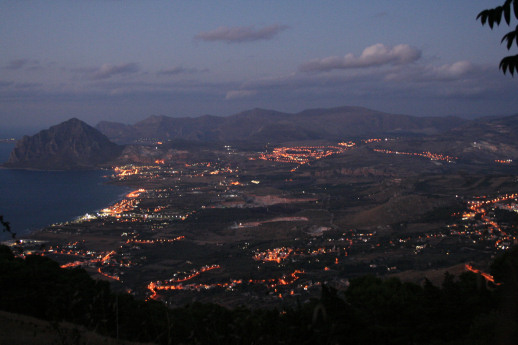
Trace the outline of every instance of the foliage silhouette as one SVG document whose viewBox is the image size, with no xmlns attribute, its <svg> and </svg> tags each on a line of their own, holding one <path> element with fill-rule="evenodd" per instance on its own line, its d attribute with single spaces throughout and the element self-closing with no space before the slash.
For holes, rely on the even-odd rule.
<svg viewBox="0 0 518 345">
<path fill-rule="evenodd" d="M 3 227 L 2 232 L 7 232 L 12 235 L 10 236 L 14 239 L 16 237 L 16 233 L 13 233 L 11 230 L 10 223 L 6 221 L 4 221 L 3 216 L 4 215 L 0 215 L 0 223 L 2 226 Z"/>
<path fill-rule="evenodd" d="M 499 26 L 503 18 L 509 27 L 511 24 L 511 19 L 514 14 L 514 19 L 518 19 L 518 0 L 506 0 L 504 4 L 491 9 L 487 9 L 479 13 L 476 20 L 480 19 L 482 25 L 488 24 L 492 30 L 495 25 Z M 518 72 L 518 55 L 504 57 L 501 61 L 499 67 L 505 75 L 507 71 L 514 77 L 514 72 Z M 502 37 L 501 43 L 506 42 L 506 46 L 509 51 L 513 45 L 514 41 L 518 47 L 518 24 L 514 30 L 509 32 Z"/>
</svg>

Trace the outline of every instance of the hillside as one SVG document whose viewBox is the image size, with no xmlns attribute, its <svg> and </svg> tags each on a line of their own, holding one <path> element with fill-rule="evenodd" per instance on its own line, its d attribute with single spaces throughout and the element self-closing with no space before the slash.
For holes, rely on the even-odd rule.
<svg viewBox="0 0 518 345">
<path fill-rule="evenodd" d="M 115 345 L 145 345 L 142 343 L 132 342 L 103 336 L 85 328 L 86 327 L 66 322 L 53 322 L 24 315 L 0 311 L 0 344 L 21 345 L 62 344 L 74 344 L 83 345 L 92 344 Z"/>
<path fill-rule="evenodd" d="M 515 160 L 518 158 L 518 115 L 501 117 L 487 117 L 465 122 L 457 127 L 451 129 L 437 135 L 419 138 L 412 138 L 400 141 L 392 145 L 392 149 L 404 151 L 409 151 L 416 152 L 420 151 L 441 152 L 456 157 L 473 162 L 483 163 L 492 162 L 499 160 L 503 161 L 508 159 Z"/>
</svg>

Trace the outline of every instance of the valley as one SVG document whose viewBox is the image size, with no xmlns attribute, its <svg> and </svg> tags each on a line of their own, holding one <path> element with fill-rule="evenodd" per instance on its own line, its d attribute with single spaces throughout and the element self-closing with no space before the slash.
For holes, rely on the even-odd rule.
<svg viewBox="0 0 518 345">
<path fill-rule="evenodd" d="M 114 166 L 111 182 L 135 188 L 123 200 L 100 211 L 66 223 L 56 224 L 33 234 L 31 240 L 11 245 L 19 254 L 38 253 L 54 258 L 64 267 L 83 267 L 95 277 L 109 280 L 115 290 L 130 292 L 139 298 L 160 300 L 172 306 L 179 306 L 197 301 L 212 302 L 229 307 L 244 305 L 251 307 L 294 305 L 318 296 L 322 284 L 345 290 L 349 279 L 362 275 L 395 276 L 421 284 L 426 278 L 440 285 L 444 272 L 459 273 L 470 268 L 485 271 L 492 257 L 515 243 L 517 210 L 516 166 L 513 162 L 499 163 L 491 157 L 474 161 L 450 150 L 436 151 L 422 143 L 415 146 L 416 139 L 389 137 L 332 142 L 303 142 L 263 147 L 259 150 L 230 144 L 176 148 L 166 141 L 154 142 L 133 151 L 133 156 L 119 159 L 119 165 Z M 507 160 L 508 153 L 501 152 L 500 157 Z"/>
</svg>

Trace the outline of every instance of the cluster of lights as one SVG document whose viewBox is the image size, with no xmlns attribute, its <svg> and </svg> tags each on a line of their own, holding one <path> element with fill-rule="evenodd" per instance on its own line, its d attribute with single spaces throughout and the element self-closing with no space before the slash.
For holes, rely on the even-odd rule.
<svg viewBox="0 0 518 345">
<path fill-rule="evenodd" d="M 458 159 L 457 157 L 428 152 L 415 153 L 409 152 L 394 151 L 390 150 L 380 149 L 374 149 L 375 152 L 383 153 L 387 154 L 406 155 L 427 158 L 431 160 L 443 161 L 452 162 Z"/>
<path fill-rule="evenodd" d="M 487 281 L 492 283 L 498 286 L 499 285 L 501 285 L 501 283 L 495 282 L 494 277 L 491 275 L 480 270 L 476 269 L 471 265 L 470 264 L 466 264 L 465 266 L 466 270 L 470 271 L 474 273 L 479 274 Z"/>
<path fill-rule="evenodd" d="M 293 249 L 291 248 L 281 247 L 283 248 L 276 248 L 263 252 L 259 252 L 254 255 L 253 259 L 257 261 L 269 262 L 275 262 L 279 263 L 284 260 L 288 258 L 293 251 Z"/>
<path fill-rule="evenodd" d="M 305 272 L 302 270 L 295 270 L 295 271 L 287 275 L 277 278 L 262 280 L 256 280 L 252 279 L 248 280 L 232 280 L 227 283 L 203 284 L 170 284 L 172 283 L 181 281 L 175 279 L 163 282 L 150 282 L 147 287 L 151 294 L 149 299 L 157 299 L 159 290 L 169 291 L 178 290 L 193 290 L 197 291 L 202 290 L 207 290 L 215 288 L 224 288 L 231 289 L 239 285 L 246 284 L 263 284 L 277 292 L 277 287 L 290 285 L 299 279 L 299 275 Z M 197 276 L 201 273 L 213 269 L 220 268 L 219 264 L 210 266 L 204 266 L 205 270 L 196 271 L 197 275 L 193 273 L 191 279 Z M 184 278 L 181 282 L 188 280 Z M 278 297 L 282 298 L 282 294 Z"/>
<path fill-rule="evenodd" d="M 368 139 L 362 140 L 362 142 L 368 144 L 368 143 L 381 142 L 382 140 L 383 139 L 375 138 L 371 138 L 373 139 Z"/>
<path fill-rule="evenodd" d="M 176 242 L 185 239 L 185 236 L 178 236 L 178 237 L 171 239 L 160 238 L 160 239 L 145 240 L 139 239 L 128 239 L 125 244 L 163 244 Z"/>
<path fill-rule="evenodd" d="M 462 220 L 473 220 L 478 215 L 480 220 L 486 226 L 490 236 L 495 240 L 495 248 L 504 250 L 508 249 L 508 245 L 514 238 L 503 230 L 499 224 L 490 217 L 486 209 L 487 207 L 501 202 L 518 198 L 518 193 L 514 193 L 510 194 L 506 194 L 491 198 L 487 198 L 486 196 L 480 197 L 475 200 L 468 202 L 468 211 L 462 214 Z M 458 230 L 455 230 L 451 233 L 461 235 L 465 235 L 472 232 L 466 225 L 465 227 Z M 475 230 L 476 234 L 481 237 L 485 235 L 481 230 Z"/>
<path fill-rule="evenodd" d="M 272 153 L 264 153 L 259 155 L 258 159 L 271 161 L 285 163 L 293 163 L 301 165 L 309 163 L 312 160 L 318 160 L 333 155 L 342 153 L 348 149 L 354 147 L 356 143 L 350 142 L 342 142 L 335 146 L 309 146 L 287 147 L 278 147 L 273 149 Z"/>
<path fill-rule="evenodd" d="M 505 160 L 495 160 L 496 163 L 503 164 L 510 164 L 514 161 L 511 159 L 507 159 Z"/>
</svg>

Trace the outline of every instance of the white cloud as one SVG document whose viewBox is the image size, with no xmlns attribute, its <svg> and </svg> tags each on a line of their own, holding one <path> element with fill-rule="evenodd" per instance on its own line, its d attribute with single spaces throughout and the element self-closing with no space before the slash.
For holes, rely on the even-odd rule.
<svg viewBox="0 0 518 345">
<path fill-rule="evenodd" d="M 401 69 L 397 69 L 389 73 L 385 76 L 385 80 L 389 81 L 422 82 L 429 82 L 463 80 L 476 78 L 481 73 L 487 72 L 482 66 L 476 66 L 469 61 L 464 60 L 448 64 L 444 64 L 440 66 L 426 65 L 416 65 L 411 68 Z"/>
<path fill-rule="evenodd" d="M 108 64 L 104 64 L 93 72 L 92 79 L 96 80 L 107 79 L 117 75 L 131 74 L 135 73 L 139 71 L 139 66 L 135 63 L 124 63 L 126 64 L 114 65 Z"/>
<path fill-rule="evenodd" d="M 399 65 L 408 64 L 417 61 L 421 56 L 421 51 L 415 48 L 405 44 L 401 44 L 393 47 L 388 47 L 380 43 L 365 48 L 360 56 L 356 56 L 350 53 L 343 57 L 333 56 L 320 59 L 316 59 L 308 62 L 300 66 L 299 70 L 306 72 L 315 72 L 328 71 L 336 69 L 347 69 L 373 67 L 387 65 Z"/>
<path fill-rule="evenodd" d="M 432 68 L 430 72 L 435 76 L 441 79 L 445 79 L 456 78 L 463 76 L 470 72 L 472 72 L 475 68 L 471 62 L 467 61 L 459 61 L 452 64 L 446 64 L 438 67 Z"/>
<path fill-rule="evenodd" d="M 243 98 L 245 98 L 253 96 L 257 94 L 257 91 L 251 90 L 231 90 L 226 93 L 225 99 L 228 100 Z"/>
<path fill-rule="evenodd" d="M 281 32 L 287 29 L 288 27 L 284 25 L 275 24 L 258 29 L 254 27 L 227 27 L 223 26 L 211 31 L 203 32 L 196 35 L 195 38 L 205 41 L 222 41 L 228 43 L 238 43 L 262 40 L 267 40 L 271 39 Z"/>
</svg>

